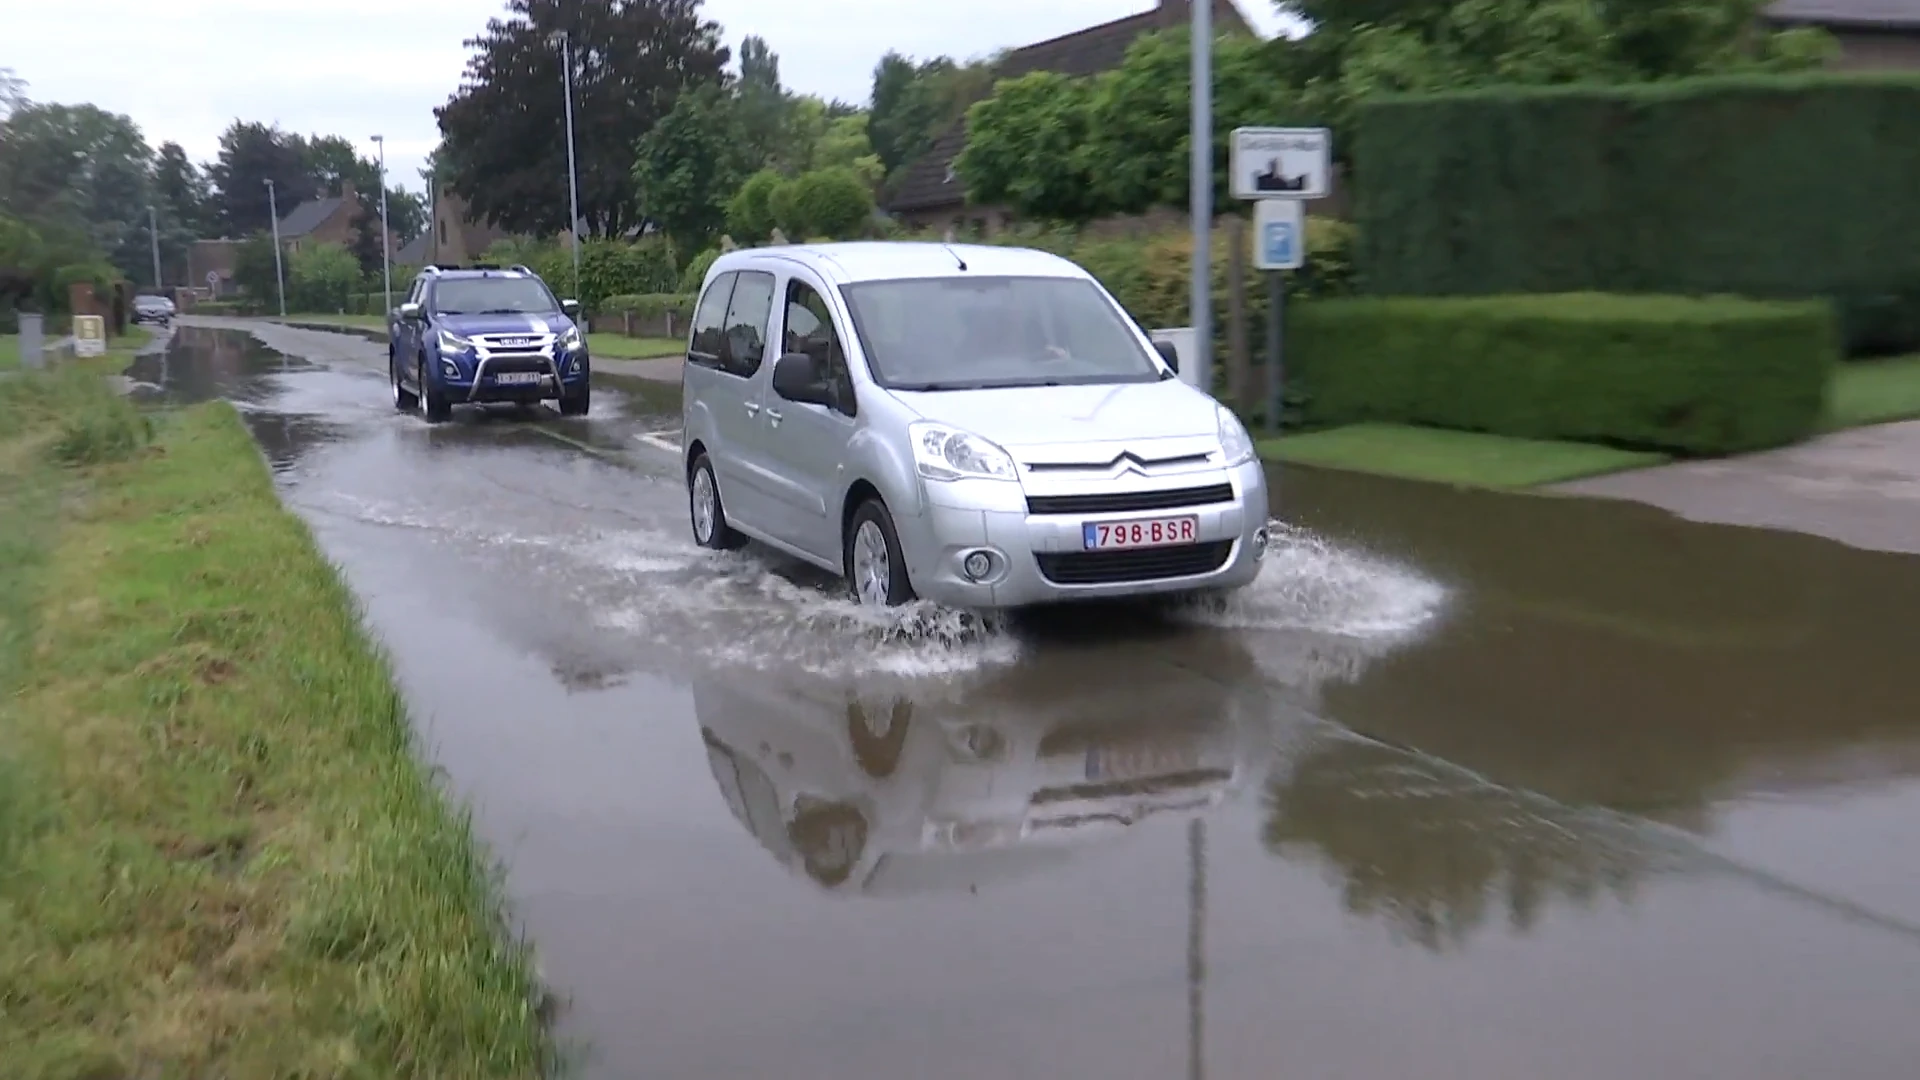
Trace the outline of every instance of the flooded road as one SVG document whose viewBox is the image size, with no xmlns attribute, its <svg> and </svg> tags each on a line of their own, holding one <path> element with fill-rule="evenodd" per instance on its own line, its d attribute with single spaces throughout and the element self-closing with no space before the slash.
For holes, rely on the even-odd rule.
<svg viewBox="0 0 1920 1080">
<path fill-rule="evenodd" d="M 1285 524 L 1259 583 L 1224 609 L 1093 609 L 1004 621 L 920 607 L 879 615 L 850 607 L 821 576 L 759 553 L 709 554 L 691 546 L 676 459 L 643 436 L 672 427 L 671 395 L 601 396 L 586 422 L 537 411 L 426 424 L 390 409 L 379 347 L 277 329 L 272 340 L 321 364 L 271 354 L 240 333 L 184 327 L 168 356 L 134 372 L 184 397 L 226 395 L 244 407 L 286 494 L 349 577 L 394 660 L 429 750 L 509 868 L 508 885 L 591 1076 L 792 1080 L 1238 1077 L 1552 1080 L 1908 1080 L 1920 1055 L 1920 856 L 1920 667 L 1911 656 L 1920 562 L 1800 536 L 1690 524 L 1632 504 L 1475 493 L 1293 469 L 1271 477 Z"/>
</svg>

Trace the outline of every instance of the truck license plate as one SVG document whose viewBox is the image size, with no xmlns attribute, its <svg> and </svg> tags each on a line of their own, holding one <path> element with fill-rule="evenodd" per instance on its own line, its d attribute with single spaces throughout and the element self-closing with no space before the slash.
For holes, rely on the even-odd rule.
<svg viewBox="0 0 1920 1080">
<path fill-rule="evenodd" d="M 499 374 L 494 377 L 496 383 L 502 385 L 531 384 L 539 382 L 542 377 L 540 373 L 534 372 L 508 372 Z"/>
</svg>

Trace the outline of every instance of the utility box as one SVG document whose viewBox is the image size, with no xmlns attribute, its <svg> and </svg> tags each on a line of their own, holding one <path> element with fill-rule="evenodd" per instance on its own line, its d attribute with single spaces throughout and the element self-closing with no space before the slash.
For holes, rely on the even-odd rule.
<svg viewBox="0 0 1920 1080">
<path fill-rule="evenodd" d="M 19 348 L 22 366 L 29 369 L 39 368 L 43 366 L 44 328 L 44 315 L 37 313 L 23 313 L 18 314 Z"/>
<path fill-rule="evenodd" d="M 1167 343 L 1172 345 L 1179 360 L 1178 377 L 1188 385 L 1203 389 L 1200 385 L 1194 346 L 1195 332 L 1191 327 L 1157 329 L 1149 331 L 1150 339 L 1157 343 Z"/>
</svg>

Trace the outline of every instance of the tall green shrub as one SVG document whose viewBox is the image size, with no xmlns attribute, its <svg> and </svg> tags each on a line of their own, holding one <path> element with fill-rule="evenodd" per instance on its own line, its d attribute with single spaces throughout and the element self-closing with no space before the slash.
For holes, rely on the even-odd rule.
<svg viewBox="0 0 1920 1080">
<path fill-rule="evenodd" d="M 360 287 L 362 275 L 358 260 L 347 248 L 339 244 L 320 243 L 304 246 L 286 259 L 288 309 L 292 312 L 336 313 L 348 310 L 349 299 Z"/>
<path fill-rule="evenodd" d="M 1815 427 L 1836 354 L 1832 312 L 1821 302 L 1763 302 L 1724 297 L 1701 298 L 1588 294 L 1541 294 L 1462 298 L 1355 298 L 1298 305 L 1289 324 L 1288 376 L 1300 393 L 1309 424 L 1387 421 L 1536 438 L 1586 440 L 1696 454 L 1722 454 L 1782 445 L 1807 436 Z"/>
<path fill-rule="evenodd" d="M 1373 100 L 1359 108 L 1354 145 L 1362 266 L 1370 289 L 1387 294 L 1444 295 L 1585 290 L 1830 298 L 1839 304 L 1847 340 L 1857 352 L 1920 347 L 1920 73 L 1709 77 L 1625 86 L 1493 89 Z"/>
</svg>

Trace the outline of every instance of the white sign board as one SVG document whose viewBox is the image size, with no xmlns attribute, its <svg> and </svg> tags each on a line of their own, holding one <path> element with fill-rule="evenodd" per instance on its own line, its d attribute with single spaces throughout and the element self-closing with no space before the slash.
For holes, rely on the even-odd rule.
<svg viewBox="0 0 1920 1080">
<path fill-rule="evenodd" d="M 1253 200 L 1325 198 L 1330 192 L 1331 132 L 1324 128 L 1238 128 L 1233 131 L 1230 159 L 1230 191 L 1234 198 Z"/>
<path fill-rule="evenodd" d="M 206 275 L 207 286 L 211 290 L 217 291 L 220 279 L 218 272 L 209 270 Z"/>
<path fill-rule="evenodd" d="M 1304 267 L 1306 251 L 1305 203 L 1296 199 L 1262 199 L 1256 201 L 1252 235 L 1254 268 L 1262 271 L 1295 270 Z"/>
<path fill-rule="evenodd" d="M 87 357 L 103 355 L 106 349 L 105 320 L 101 315 L 75 315 L 72 320 L 72 327 L 74 342 L 74 351 L 76 356 Z"/>
</svg>

